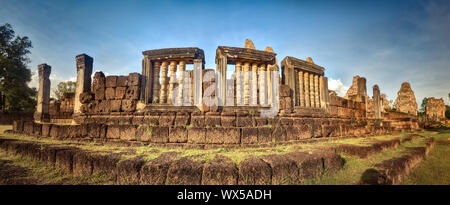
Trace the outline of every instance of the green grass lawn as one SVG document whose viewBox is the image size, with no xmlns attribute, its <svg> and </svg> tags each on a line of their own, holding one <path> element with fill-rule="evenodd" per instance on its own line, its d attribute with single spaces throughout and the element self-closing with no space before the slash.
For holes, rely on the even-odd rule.
<svg viewBox="0 0 450 205">
<path fill-rule="evenodd" d="M 344 168 L 336 173 L 327 173 L 319 178 L 304 181 L 300 184 L 307 184 L 322 185 L 326 184 L 339 185 L 349 185 L 358 183 L 363 172 L 384 160 L 390 159 L 405 154 L 406 147 L 423 146 L 426 138 L 433 137 L 436 139 L 436 145 L 427 158 L 423 160 L 403 182 L 405 184 L 416 185 L 439 184 L 450 185 L 450 128 L 445 129 L 423 131 L 416 133 L 425 137 L 415 137 L 413 140 L 402 143 L 397 149 L 389 149 L 366 159 L 362 159 L 342 153 L 341 154 L 345 161 Z M 68 140 L 59 140 L 48 138 L 39 138 L 23 135 L 4 133 L 4 131 L 13 128 L 10 126 L 0 126 L 0 134 L 4 137 L 32 141 L 37 141 L 48 144 L 69 145 L 85 150 L 109 153 L 113 152 L 116 153 L 120 152 L 125 153 L 124 159 L 142 154 L 147 161 L 153 160 L 164 152 L 178 152 L 178 157 L 190 156 L 195 160 L 208 160 L 212 159 L 217 155 L 222 155 L 231 158 L 235 163 L 239 163 L 244 159 L 251 156 L 261 156 L 271 154 L 282 154 L 297 151 L 305 151 L 315 149 L 322 146 L 332 146 L 338 144 L 368 145 L 374 140 L 386 140 L 404 137 L 409 133 L 404 133 L 397 135 L 388 135 L 360 138 L 339 139 L 309 144 L 302 144 L 282 145 L 271 147 L 260 148 L 200 149 L 169 148 L 153 146 L 125 147 L 117 145 L 104 146 L 94 142 L 82 143 L 78 143 Z M 108 180 L 97 176 L 81 177 L 66 176 L 56 169 L 48 169 L 42 164 L 18 157 L 7 156 L 1 153 L 0 159 L 8 160 L 12 161 L 15 165 L 27 168 L 30 172 L 31 177 L 39 179 L 38 184 L 66 183 L 109 184 Z"/>
</svg>

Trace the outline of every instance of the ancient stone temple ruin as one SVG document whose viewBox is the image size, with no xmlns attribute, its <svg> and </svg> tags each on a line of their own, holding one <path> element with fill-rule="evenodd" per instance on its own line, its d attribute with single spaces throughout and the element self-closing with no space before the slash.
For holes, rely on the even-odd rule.
<svg viewBox="0 0 450 205">
<path fill-rule="evenodd" d="M 414 115 L 417 115 L 417 111 L 418 107 L 414 93 L 411 88 L 410 84 L 407 82 L 403 82 L 400 89 L 398 92 L 398 96 L 395 102 L 397 111 L 406 113 Z"/>
<path fill-rule="evenodd" d="M 263 50 L 257 50 L 250 40 L 246 40 L 244 47 L 217 46 L 214 69 L 205 69 L 205 55 L 202 49 L 193 47 L 183 48 L 168 48 L 143 51 L 142 69 L 141 73 L 134 72 L 127 75 L 106 75 L 102 72 L 96 72 L 91 80 L 94 59 L 86 54 L 76 55 L 77 80 L 75 94 L 67 94 L 62 101 L 57 103 L 49 101 L 50 83 L 48 77 L 50 73 L 50 66 L 43 64 L 39 66 L 40 82 L 37 108 L 34 122 L 19 120 L 14 122 L 14 130 L 18 132 L 60 139 L 72 138 L 76 139 L 108 141 L 115 140 L 126 142 L 167 146 L 204 148 L 257 146 L 324 137 L 361 136 L 391 133 L 395 131 L 418 129 L 417 118 L 402 112 L 416 114 L 417 107 L 413 93 L 408 83 L 403 84 L 397 100 L 398 112 L 386 108 L 386 99 L 381 95 L 378 85 L 373 86 L 373 98 L 368 97 L 366 90 L 366 78 L 358 76 L 353 77 L 353 83 L 344 98 L 337 96 L 334 91 L 329 91 L 325 68 L 317 64 L 309 57 L 304 60 L 296 57 L 288 56 L 281 61 L 281 71 L 273 48 L 267 47 Z M 227 72 L 229 65 L 234 66 L 235 70 L 229 79 Z M 194 65 L 192 70 L 187 69 L 188 65 Z M 49 114 L 49 106 L 53 107 Z"/>
<path fill-rule="evenodd" d="M 445 104 L 443 98 L 437 99 L 433 97 L 429 97 L 431 98 L 427 98 L 427 102 L 426 104 L 425 111 L 426 117 L 428 121 L 439 122 L 445 122 L 446 117 L 445 116 Z"/>
</svg>

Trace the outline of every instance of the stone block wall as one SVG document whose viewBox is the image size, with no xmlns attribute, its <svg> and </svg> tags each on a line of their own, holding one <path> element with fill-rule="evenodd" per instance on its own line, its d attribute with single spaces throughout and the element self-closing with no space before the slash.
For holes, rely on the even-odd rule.
<svg viewBox="0 0 450 205">
<path fill-rule="evenodd" d="M 0 124 L 3 125 L 11 125 L 16 120 L 32 120 L 33 118 L 33 112 L 28 112 L 10 111 L 0 111 Z"/>
<path fill-rule="evenodd" d="M 358 119 L 367 117 L 366 116 L 366 104 L 363 102 L 357 102 L 352 100 L 348 100 L 339 96 L 331 95 L 329 97 L 329 114 L 332 116 L 342 117 L 349 118 L 358 118 Z"/>
<path fill-rule="evenodd" d="M 92 88 L 92 92 L 85 92 L 80 95 L 80 100 L 82 104 L 81 109 L 82 113 L 98 114 L 103 113 L 135 112 L 140 93 L 141 74 L 137 73 L 131 73 L 126 76 L 106 76 L 101 72 L 95 73 Z"/>
</svg>

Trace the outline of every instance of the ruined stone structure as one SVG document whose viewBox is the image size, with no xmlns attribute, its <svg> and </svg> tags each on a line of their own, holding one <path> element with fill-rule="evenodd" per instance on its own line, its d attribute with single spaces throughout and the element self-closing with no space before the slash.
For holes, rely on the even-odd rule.
<svg viewBox="0 0 450 205">
<path fill-rule="evenodd" d="M 398 97 L 397 97 L 395 102 L 397 111 L 410 114 L 413 115 L 417 115 L 418 106 L 416 100 L 413 90 L 412 91 L 410 84 L 407 82 L 403 82 L 400 89 L 398 92 Z"/>
<path fill-rule="evenodd" d="M 67 96 L 60 102 L 53 102 L 49 122 L 67 122 L 59 119 L 73 119 L 72 124 L 28 122 L 20 120 L 15 122 L 14 130 L 18 132 L 57 138 L 72 138 L 94 140 L 118 140 L 130 142 L 149 143 L 165 146 L 181 146 L 201 148 L 254 146 L 323 137 L 360 136 L 391 133 L 396 130 L 405 130 L 417 129 L 417 119 L 405 113 L 382 110 L 383 105 L 378 86 L 373 86 L 374 94 L 372 100 L 366 95 L 366 79 L 355 75 L 352 86 L 344 99 L 328 89 L 328 83 L 324 68 L 314 63 L 311 57 L 304 60 L 289 56 L 284 58 L 281 63 L 281 81 L 276 55 L 270 47 L 258 51 L 250 40 L 246 40 L 244 48 L 219 46 L 216 51 L 216 69 L 206 69 L 203 50 L 196 48 L 170 48 L 143 51 L 142 73 L 131 73 L 126 76 L 105 75 L 101 72 L 96 72 L 91 83 L 93 59 L 84 53 L 76 57 L 77 75 L 76 91 L 74 96 Z M 231 79 L 227 79 L 227 65 L 235 65 L 235 70 Z M 50 93 L 49 88 L 43 80 L 40 85 L 40 93 Z M 193 64 L 193 70 L 186 70 L 186 64 Z M 48 98 L 43 98 L 42 105 L 49 104 Z M 61 117 L 61 113 L 67 113 L 66 117 Z"/>
<path fill-rule="evenodd" d="M 326 110 L 329 106 L 328 99 L 328 82 L 326 77 L 324 77 L 324 68 L 315 64 L 309 56 L 306 61 L 288 56 L 283 59 L 281 63 L 283 79 L 282 84 L 288 85 L 292 98 L 291 104 L 294 109 L 307 109 L 314 108 Z"/>
<path fill-rule="evenodd" d="M 74 105 L 75 99 L 75 93 L 64 93 L 60 100 L 56 100 L 50 101 L 50 106 L 49 110 L 50 118 L 50 122 L 57 123 L 71 123 L 73 118 Z"/>
<path fill-rule="evenodd" d="M 427 102 L 426 104 L 425 111 L 426 117 L 428 121 L 441 122 L 445 122 L 446 117 L 445 116 L 445 111 L 446 109 L 444 101 L 442 98 L 438 99 L 437 99 L 433 97 L 429 97 L 431 98 L 427 98 Z"/>
<path fill-rule="evenodd" d="M 81 93 L 90 91 L 91 89 L 91 79 L 93 64 L 93 58 L 85 54 L 81 54 L 77 56 L 76 55 L 77 76 L 76 87 L 75 92 L 74 113 L 77 114 L 81 113 L 81 104 L 80 97 Z"/>
<path fill-rule="evenodd" d="M 39 84 L 38 94 L 37 99 L 37 103 L 36 110 L 34 116 L 35 121 L 40 122 L 48 122 L 50 118 L 49 115 L 49 111 L 50 89 L 50 83 L 51 83 L 49 78 L 51 71 L 51 67 L 46 64 L 42 64 L 38 66 Z"/>
<path fill-rule="evenodd" d="M 345 96 L 345 99 L 353 100 L 357 102 L 365 102 L 367 98 L 366 79 L 357 75 L 353 77 L 352 85 L 351 86 L 348 90 Z"/>
</svg>

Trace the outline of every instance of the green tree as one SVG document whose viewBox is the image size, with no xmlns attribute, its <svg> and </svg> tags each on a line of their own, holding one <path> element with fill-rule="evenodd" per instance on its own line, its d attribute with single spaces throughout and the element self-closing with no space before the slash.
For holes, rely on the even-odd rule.
<svg viewBox="0 0 450 205">
<path fill-rule="evenodd" d="M 15 36 L 15 32 L 10 24 L 6 24 L 0 27 L 0 90 L 5 97 L 5 110 L 24 111 L 31 111 L 35 109 L 36 101 L 36 95 L 37 93 L 35 88 L 30 88 L 27 83 L 31 81 L 31 71 L 27 67 L 27 65 L 30 61 L 27 55 L 30 54 L 30 48 L 32 48 L 32 44 L 28 37 Z"/>
<path fill-rule="evenodd" d="M 61 100 L 61 99 L 65 92 L 66 93 L 74 93 L 75 91 L 76 83 L 72 81 L 68 81 L 66 82 L 62 82 L 58 83 L 57 87 L 58 88 L 54 90 L 54 93 L 57 100 Z"/>
<path fill-rule="evenodd" d="M 446 105 L 446 110 L 445 115 L 447 119 L 450 119 L 450 106 Z"/>
<path fill-rule="evenodd" d="M 425 98 L 427 97 L 423 98 L 418 114 L 420 115 L 424 115 L 426 111 L 427 98 Z"/>
</svg>

